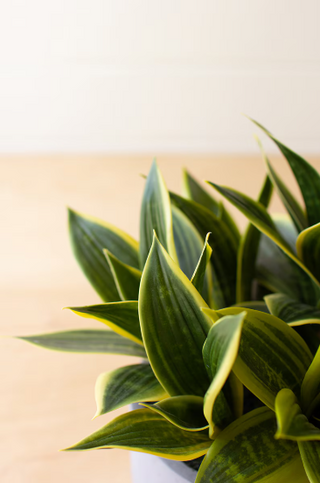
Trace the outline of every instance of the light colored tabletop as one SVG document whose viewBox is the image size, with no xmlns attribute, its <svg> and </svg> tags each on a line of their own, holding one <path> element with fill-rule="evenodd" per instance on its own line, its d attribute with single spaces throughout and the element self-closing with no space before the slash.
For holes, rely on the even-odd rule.
<svg viewBox="0 0 320 483">
<path fill-rule="evenodd" d="M 101 218 L 118 226 L 138 239 L 139 209 L 144 183 L 139 174 L 147 174 L 153 157 L 144 155 L 103 157 L 59 156 L 0 157 L 1 182 L 0 200 L 1 237 L 0 242 L 1 271 L 0 275 L 1 297 L 1 335 L 26 335 L 75 328 L 102 328 L 100 323 L 77 317 L 62 307 L 99 303 L 99 299 L 82 274 L 71 254 L 67 233 L 66 206 Z M 84 355 L 60 353 L 41 349 L 16 339 L 0 338 L 0 365 L 1 390 L 0 409 L 1 426 L 0 449 L 0 481 L 4 483 L 71 483 L 83 482 L 106 483 L 130 483 L 129 452 L 116 450 L 64 453 L 57 450 L 73 444 L 113 419 L 115 413 L 90 421 L 95 412 L 94 385 L 98 374 L 137 361 L 128 357 L 101 355 Z M 175 156 L 159 156 L 158 161 L 170 189 L 180 191 L 181 169 L 184 165 L 200 180 L 207 179 L 245 191 L 253 197 L 257 196 L 264 177 L 264 166 L 259 157 L 229 156 Z M 278 170 L 296 192 L 296 187 L 284 161 L 273 157 Z M 274 197 L 271 211 L 283 211 L 280 202 Z M 241 228 L 246 224 L 244 218 L 236 214 Z M 320 169 L 320 159 L 312 159 L 313 165 Z"/>
</svg>

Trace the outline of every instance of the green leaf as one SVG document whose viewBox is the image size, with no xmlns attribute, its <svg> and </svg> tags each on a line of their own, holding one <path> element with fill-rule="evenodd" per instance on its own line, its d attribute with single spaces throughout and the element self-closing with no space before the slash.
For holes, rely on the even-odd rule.
<svg viewBox="0 0 320 483">
<path fill-rule="evenodd" d="M 303 263 L 297 258 L 289 244 L 278 231 L 272 219 L 262 204 L 255 201 L 243 194 L 229 188 L 219 186 L 214 184 L 215 183 L 207 182 L 240 210 L 259 230 L 270 238 L 300 267 L 304 270 L 315 283 L 316 285 L 320 286 L 319 282 Z"/>
<path fill-rule="evenodd" d="M 95 391 L 95 396 L 97 407 L 95 417 L 99 416 L 129 404 L 145 401 L 157 401 L 168 396 L 155 377 L 149 364 L 137 364 L 119 368 L 110 372 L 104 373 L 99 376 L 96 382 Z"/>
<path fill-rule="evenodd" d="M 289 257 L 269 238 L 265 235 L 262 235 L 260 243 L 257 262 L 258 280 L 264 285 L 272 291 L 284 293 L 293 298 L 309 305 L 316 305 L 320 297 L 320 288 L 310 278 L 305 271 L 301 268 Z M 278 215 L 272 218 L 278 230 L 286 240 L 294 252 L 297 235 L 296 229 L 291 221 L 287 216 Z"/>
<path fill-rule="evenodd" d="M 166 419 L 159 414 L 148 409 L 142 409 L 129 412 L 116 418 L 111 422 L 77 444 L 67 449 L 67 451 L 74 450 L 86 450 L 102 448 L 118 448 L 141 452 L 149 453 L 169 459 L 182 461 L 196 458 L 205 454 L 211 443 L 211 441 L 205 432 L 195 432 L 185 431 L 172 424 Z"/>
<path fill-rule="evenodd" d="M 47 349 L 55 350 L 64 352 L 85 353 L 105 353 L 125 355 L 140 357 L 147 357 L 142 346 L 111 331 L 107 330 L 85 330 L 74 330 L 29 336 L 17 337 L 17 338 Z"/>
<path fill-rule="evenodd" d="M 150 363 L 157 378 L 169 395 L 194 395 L 203 396 L 209 385 L 209 381 L 202 358 L 202 347 L 211 326 L 211 320 L 201 312 L 200 307 L 206 307 L 206 304 L 196 289 L 168 254 L 155 235 L 148 259 L 142 275 L 139 297 L 139 315 L 143 339 Z"/>
<path fill-rule="evenodd" d="M 247 300 L 251 300 L 252 296 L 252 283 L 256 274 L 256 260 L 257 258 L 261 233 L 253 224 L 249 223 L 249 224 L 244 234 L 241 238 L 238 253 L 237 279 L 236 294 L 236 299 L 238 303 Z M 269 204 L 272 194 L 272 184 L 268 176 L 265 179 L 264 183 L 258 198 L 258 202 L 267 207 Z"/>
<path fill-rule="evenodd" d="M 295 394 L 290 389 L 284 388 L 278 394 L 275 401 L 275 410 L 277 418 L 278 429 L 275 435 L 275 439 L 285 439 L 295 441 L 303 441 L 320 440 L 320 430 L 310 423 L 307 418 L 302 412 Z"/>
<path fill-rule="evenodd" d="M 304 304 L 282 293 L 278 293 L 265 296 L 265 301 L 271 313 L 283 320 L 292 326 L 298 326 L 308 324 L 320 324 L 320 310 L 306 304 Z"/>
<path fill-rule="evenodd" d="M 283 321 L 272 315 L 250 309 L 246 309 L 247 314 L 244 322 L 238 356 L 232 370 L 240 381 L 267 406 L 273 409 L 276 395 L 282 388 L 289 387 L 298 397 L 305 373 L 312 360 L 312 354 L 303 339 L 290 327 Z M 243 308 L 231 307 L 216 312 L 209 309 L 202 310 L 214 320 L 220 317 L 242 313 Z"/>
<path fill-rule="evenodd" d="M 187 431 L 200 431 L 208 428 L 209 426 L 203 414 L 203 398 L 198 396 L 176 396 L 165 399 L 154 404 L 141 404 L 144 406 L 159 414 L 176 426 Z"/>
<path fill-rule="evenodd" d="M 320 443 L 316 441 L 302 441 L 297 443 L 298 445 L 303 465 L 306 473 L 308 477 L 310 483 L 320 483 Z"/>
<path fill-rule="evenodd" d="M 157 232 L 159 239 L 173 259 L 177 261 L 177 256 L 174 241 L 174 237 L 173 233 L 171 208 L 169 195 L 162 176 L 155 160 L 154 160 L 150 171 L 146 181 L 141 208 L 140 219 L 140 262 L 142 269 L 146 261 L 152 243 L 153 233 L 153 229 Z"/>
<path fill-rule="evenodd" d="M 265 302 L 261 301 L 246 301 L 236 304 L 234 304 L 234 307 L 241 307 L 245 309 L 247 308 L 255 310 L 260 311 L 267 313 L 270 313 L 267 306 Z"/>
<path fill-rule="evenodd" d="M 297 239 L 296 245 L 297 247 L 297 253 L 299 257 L 305 265 L 314 275 L 320 281 L 320 223 L 315 225 L 308 228 L 300 233 Z"/>
<path fill-rule="evenodd" d="M 187 170 L 183 170 L 183 193 L 184 197 L 202 205 L 212 212 L 216 216 L 224 221 L 227 225 L 233 234 L 236 241 L 238 243 L 240 239 L 240 233 L 238 228 L 235 222 L 232 217 L 229 213 L 224 206 L 222 202 L 218 202 L 195 180 Z"/>
<path fill-rule="evenodd" d="M 117 288 L 119 294 L 122 300 L 137 300 L 138 296 L 140 281 L 142 273 L 140 270 L 130 266 L 122 262 L 106 249 L 104 249 L 103 252 L 107 260 Z"/>
<path fill-rule="evenodd" d="M 262 147 L 261 143 L 259 139 L 257 139 L 268 171 L 269 176 L 279 196 L 287 210 L 294 224 L 299 232 L 305 229 L 308 225 L 306 218 L 301 207 L 297 201 L 286 186 L 273 168 Z"/>
<path fill-rule="evenodd" d="M 184 197 L 197 203 L 202 205 L 214 213 L 215 216 L 221 218 L 221 205 L 206 191 L 185 168 L 183 171 L 183 177 L 182 192 Z"/>
<path fill-rule="evenodd" d="M 204 414 L 210 426 L 210 437 L 214 436 L 215 426 L 221 429 L 234 419 L 232 401 L 228 400 L 226 384 L 232 383 L 228 379 L 230 373 L 237 356 L 240 343 L 241 332 L 246 312 L 243 312 L 237 315 L 223 317 L 214 324 L 210 330 L 206 341 L 203 348 L 203 356 L 204 362 L 211 380 L 210 386 L 205 395 L 204 402 Z M 239 400 L 235 402 L 239 405 Z"/>
<path fill-rule="evenodd" d="M 262 407 L 248 413 L 235 421 L 219 434 L 210 448 L 201 465 L 195 483 L 256 483 L 260 482 L 267 483 L 307 483 L 298 450 L 297 444 L 290 441 L 274 440 L 274 433 L 276 428 L 275 414 L 266 407 Z"/>
<path fill-rule="evenodd" d="M 206 208 L 201 205 L 189 200 L 187 200 L 173 193 L 170 193 L 172 202 L 189 218 L 199 232 L 201 237 L 205 238 L 208 232 L 212 233 L 209 243 L 212 249 L 211 261 L 213 281 L 212 298 L 212 304 L 215 308 L 219 308 L 231 305 L 235 302 L 236 276 L 237 256 L 237 244 L 231 231 L 225 223 Z"/>
<path fill-rule="evenodd" d="M 309 225 L 313 225 L 320 222 L 320 177 L 317 171 L 305 160 L 300 156 L 284 145 L 279 141 L 273 137 L 271 133 L 259 123 L 251 119 L 257 126 L 261 128 L 264 132 L 278 147 L 288 162 L 299 186 L 305 203 Z"/>
<path fill-rule="evenodd" d="M 119 300 L 119 295 L 111 273 L 110 269 L 102 251 L 105 248 L 111 251 L 121 261 L 135 268 L 139 267 L 138 254 L 138 243 L 123 231 L 115 227 L 96 218 L 81 214 L 69 209 L 69 227 L 71 243 L 75 257 L 88 280 L 102 299 L 106 302 Z"/>
<path fill-rule="evenodd" d="M 311 415 L 314 408 L 312 404 L 315 399 L 320 393 L 320 347 L 319 347 L 316 354 L 313 359 L 311 364 L 308 369 L 303 380 L 301 390 L 301 402 L 303 410 L 307 415 L 307 417 Z"/>
<path fill-rule="evenodd" d="M 205 239 L 204 245 L 199 259 L 197 265 L 191 278 L 191 282 L 196 288 L 200 294 L 202 293 L 204 286 L 206 271 L 209 270 L 211 274 L 210 266 L 209 262 L 212 254 L 212 249 L 208 243 L 211 233 L 208 233 Z"/>
<path fill-rule="evenodd" d="M 198 231 L 186 216 L 176 207 L 172 206 L 173 227 L 175 244 L 180 268 L 190 280 L 201 256 L 203 248 L 203 241 Z M 205 273 L 203 290 L 198 290 L 208 304 L 210 301 L 212 286 L 212 278 L 210 264 Z"/>
<path fill-rule="evenodd" d="M 124 337 L 126 337 L 142 345 L 142 339 L 138 311 L 138 301 L 125 301 L 123 302 L 116 302 L 105 304 L 94 305 L 79 307 L 66 307 L 71 310 L 76 314 L 85 318 L 91 318 L 99 321 L 105 324 L 115 332 Z"/>
</svg>

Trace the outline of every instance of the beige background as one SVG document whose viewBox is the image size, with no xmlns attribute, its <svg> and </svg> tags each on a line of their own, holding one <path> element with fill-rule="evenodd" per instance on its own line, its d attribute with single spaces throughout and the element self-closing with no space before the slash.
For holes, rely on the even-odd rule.
<svg viewBox="0 0 320 483">
<path fill-rule="evenodd" d="M 101 327 L 100 323 L 77 317 L 67 311 L 60 311 L 63 306 L 92 304 L 99 301 L 77 266 L 72 256 L 68 240 L 65 205 L 96 216 L 115 224 L 138 238 L 139 208 L 144 182 L 138 173 L 147 173 L 152 160 L 151 156 L 103 157 L 56 156 L 0 157 L 1 186 L 0 197 L 1 236 L 0 241 L 1 335 L 6 336 L 47 332 L 72 328 Z M 95 408 L 93 391 L 96 378 L 100 373 L 130 363 L 133 359 L 115 356 L 66 354 L 43 350 L 11 338 L 0 338 L 0 365 L 1 394 L 0 403 L 1 430 L 0 447 L 0 481 L 6 483 L 40 483 L 95 482 L 130 483 L 129 452 L 117 450 L 76 453 L 63 453 L 57 451 L 78 441 L 109 421 L 113 416 L 107 415 L 91 421 Z M 259 157 L 240 156 L 159 156 L 158 161 L 170 189 L 179 191 L 182 165 L 186 167 L 200 179 L 208 179 L 240 189 L 255 197 L 258 193 L 264 177 L 264 166 Z M 291 187 L 296 188 L 284 160 L 275 157 L 275 164 Z M 273 211 L 283 211 L 275 196 L 271 206 Z M 311 161 L 320 170 L 320 158 Z M 245 220 L 236 214 L 241 226 L 245 226 Z"/>
</svg>

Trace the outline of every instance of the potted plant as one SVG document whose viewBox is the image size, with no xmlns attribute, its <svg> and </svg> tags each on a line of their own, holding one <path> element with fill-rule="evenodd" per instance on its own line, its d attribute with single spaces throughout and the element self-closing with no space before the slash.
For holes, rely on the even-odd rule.
<svg viewBox="0 0 320 483">
<path fill-rule="evenodd" d="M 70 308 L 75 314 L 101 321 L 109 330 L 77 330 L 21 338 L 39 346 L 57 350 L 125 354 L 140 358 L 140 362 L 100 375 L 97 380 L 95 392 L 98 416 L 123 406 L 137 404 L 134 408 L 71 447 L 67 451 L 109 448 L 124 448 L 138 453 L 133 468 L 142 467 L 142 474 L 135 476 L 135 483 L 166 481 L 193 481 L 197 483 L 258 482 L 320 483 L 320 353 L 319 349 L 320 298 L 320 176 L 305 160 L 286 147 L 259 125 L 276 144 L 287 160 L 301 190 L 305 206 L 301 207 L 262 151 L 267 170 L 266 178 L 257 201 L 232 189 L 207 182 L 248 217 L 248 227 L 242 235 L 223 203 L 216 200 L 209 191 L 205 191 L 189 173 L 184 172 L 184 197 L 168 191 L 155 161 L 146 180 L 141 210 L 140 244 L 122 231 L 100 220 L 69 210 L 70 235 L 74 254 L 87 278 L 103 300 L 103 304 Z M 273 190 L 277 191 L 287 210 L 289 216 L 273 217 L 267 211 Z M 141 452 L 167 459 L 174 471 L 167 469 L 160 459 L 151 458 L 151 468 L 147 470 L 148 460 L 141 460 Z M 166 473 L 158 475 L 158 466 Z"/>
</svg>

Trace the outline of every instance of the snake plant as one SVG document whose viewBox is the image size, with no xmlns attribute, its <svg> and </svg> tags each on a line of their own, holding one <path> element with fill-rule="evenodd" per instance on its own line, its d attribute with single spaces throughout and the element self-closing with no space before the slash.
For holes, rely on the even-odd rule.
<svg viewBox="0 0 320 483">
<path fill-rule="evenodd" d="M 68 451 L 107 448 L 120 448 L 154 454 L 169 459 L 194 462 L 199 467 L 195 483 L 320 482 L 320 351 L 319 347 L 320 299 L 320 176 L 305 160 L 286 147 L 259 125 L 276 144 L 287 160 L 301 190 L 305 207 L 299 205 L 262 150 L 267 172 L 257 201 L 232 189 L 211 183 L 208 192 L 186 170 L 183 175 L 183 197 L 168 191 L 155 161 L 146 180 L 140 218 L 140 244 L 121 230 L 103 221 L 69 210 L 70 235 L 74 254 L 87 278 L 102 299 L 102 304 L 68 308 L 79 316 L 100 321 L 105 327 L 100 330 L 86 329 L 33 336 L 22 338 L 43 347 L 64 351 L 123 354 L 138 357 L 136 363 L 100 375 L 96 381 L 95 395 L 97 406 L 96 417 L 132 403 L 140 403 L 141 408 L 127 412 L 73 446 Z M 248 227 L 242 235 L 223 203 L 211 196 L 211 186 L 248 217 Z M 273 189 L 278 192 L 289 216 L 274 217 L 267 212 Z"/>
</svg>

